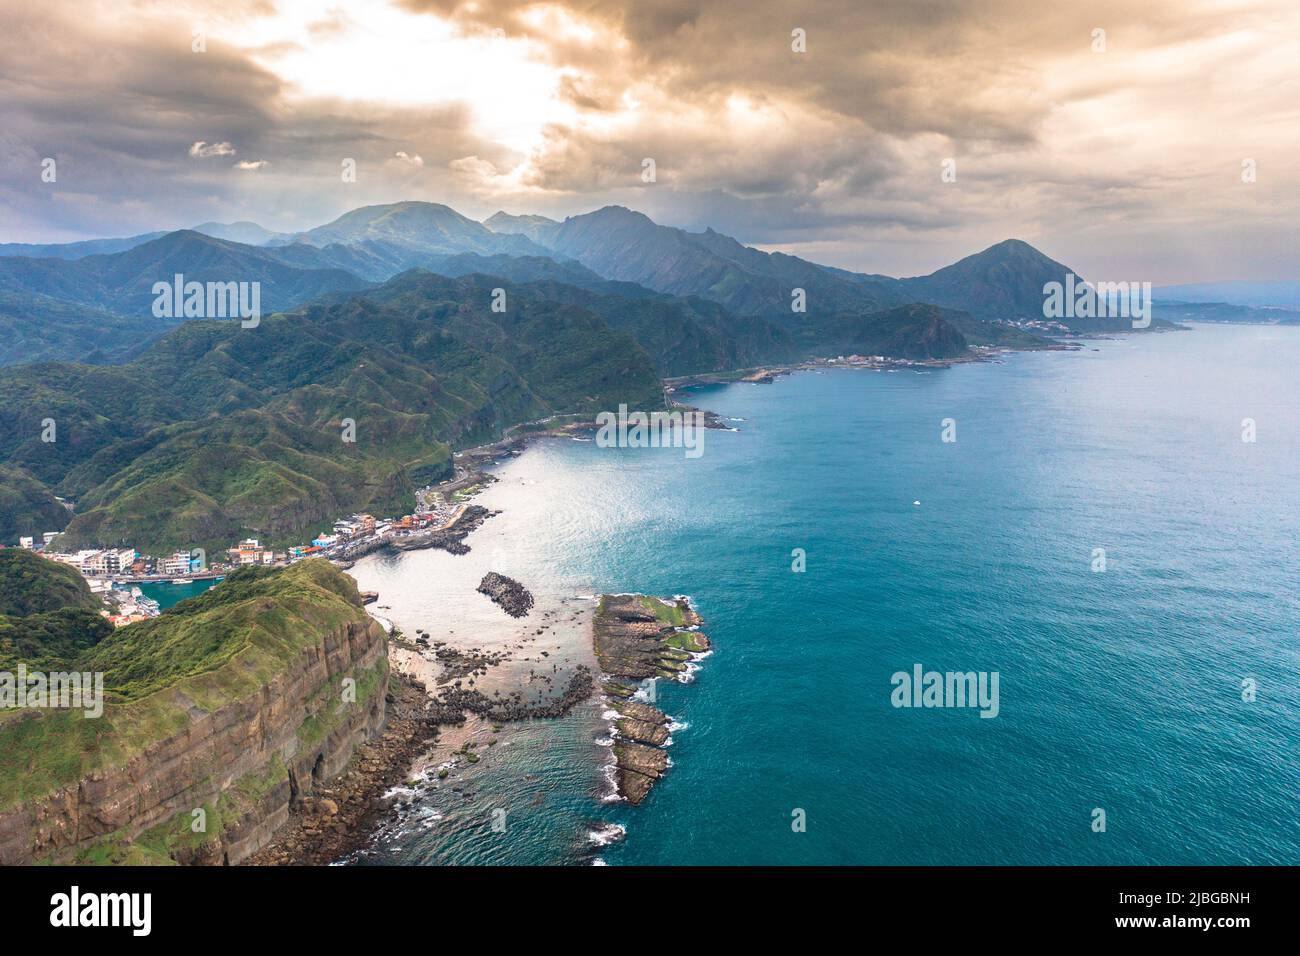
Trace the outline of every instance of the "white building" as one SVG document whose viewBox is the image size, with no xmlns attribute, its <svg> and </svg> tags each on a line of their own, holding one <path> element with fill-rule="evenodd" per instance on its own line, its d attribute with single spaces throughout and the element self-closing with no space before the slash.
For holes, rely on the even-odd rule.
<svg viewBox="0 0 1300 956">
<path fill-rule="evenodd" d="M 191 556 L 188 552 L 178 551 L 171 555 L 161 558 L 158 563 L 158 568 L 161 574 L 169 576 L 180 576 L 189 574 L 191 567 Z"/>
</svg>

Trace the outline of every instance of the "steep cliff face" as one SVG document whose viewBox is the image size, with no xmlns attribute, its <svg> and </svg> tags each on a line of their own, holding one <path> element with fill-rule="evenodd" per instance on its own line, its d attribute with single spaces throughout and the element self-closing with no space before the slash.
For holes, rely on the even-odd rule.
<svg viewBox="0 0 1300 956">
<path fill-rule="evenodd" d="M 316 560 L 279 572 L 235 576 L 214 590 L 144 625 L 123 628 L 77 666 L 102 669 L 109 692 L 102 718 L 67 710 L 27 710 L 7 713 L 0 721 L 0 768 L 9 782 L 0 789 L 0 863 L 61 862 L 110 863 L 238 863 L 263 847 L 288 816 L 291 803 L 342 772 L 357 747 L 382 729 L 388 683 L 387 644 L 383 629 L 365 614 L 353 582 L 325 562 Z"/>
</svg>

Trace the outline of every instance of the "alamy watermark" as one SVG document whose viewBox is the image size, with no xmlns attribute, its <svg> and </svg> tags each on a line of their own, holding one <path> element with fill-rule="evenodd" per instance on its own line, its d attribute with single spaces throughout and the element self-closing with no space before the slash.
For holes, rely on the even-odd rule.
<svg viewBox="0 0 1300 956">
<path fill-rule="evenodd" d="M 911 672 L 903 671 L 896 672 L 890 677 L 894 688 L 889 697 L 894 708 L 979 708 L 981 718 L 996 718 L 1000 711 L 1000 675 L 999 671 L 955 672 L 924 671 L 921 663 L 915 663 Z"/>
<path fill-rule="evenodd" d="M 620 404 L 617 412 L 601 412 L 595 417 L 598 428 L 595 440 L 597 447 L 652 448 L 685 448 L 685 458 L 699 458 L 703 452 L 705 425 L 704 413 L 698 410 L 684 411 L 629 412 L 627 404 Z"/>
<path fill-rule="evenodd" d="M 1107 282 L 1089 283 L 1068 272 L 1063 283 L 1054 281 L 1044 284 L 1043 316 L 1049 319 L 1074 318 L 1130 318 L 1134 330 L 1150 327 L 1152 302 L 1152 284 L 1148 282 Z"/>
<path fill-rule="evenodd" d="M 16 673 L 0 670 L 0 708 L 38 708 L 83 710 L 85 718 L 99 718 L 103 713 L 103 686 L 104 676 L 102 672 L 55 672 L 29 671 L 20 661 Z"/>
<path fill-rule="evenodd" d="M 147 892 L 120 893 L 83 891 L 76 885 L 72 885 L 69 892 L 53 894 L 50 899 L 51 911 L 49 919 L 50 926 L 58 928 L 97 927 L 129 927 L 134 937 L 150 936 L 152 895 Z"/>
<path fill-rule="evenodd" d="M 176 273 L 172 282 L 160 281 L 155 283 L 151 291 L 155 298 L 152 309 L 156 318 L 184 318 L 189 319 L 240 318 L 242 328 L 255 328 L 260 324 L 261 310 L 260 281 L 205 282 L 185 281 L 184 274 Z"/>
</svg>

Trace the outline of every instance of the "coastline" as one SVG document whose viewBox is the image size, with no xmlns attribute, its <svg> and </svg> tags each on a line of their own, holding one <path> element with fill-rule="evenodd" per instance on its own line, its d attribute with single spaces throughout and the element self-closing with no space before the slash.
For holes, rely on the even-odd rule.
<svg viewBox="0 0 1300 956">
<path fill-rule="evenodd" d="M 422 789 L 456 784 L 455 776 L 478 768 L 512 725 L 522 721 L 564 718 L 578 704 L 595 696 L 600 705 L 606 736 L 593 742 L 609 754 L 599 773 L 609 789 L 594 797 L 637 807 L 671 767 L 672 733 L 683 726 L 656 706 L 653 686 L 658 679 L 689 684 L 703 659 L 713 652 L 708 638 L 698 630 L 702 621 L 689 598 L 677 594 L 670 601 L 639 593 L 597 594 L 593 599 L 569 594 L 570 602 L 586 600 L 580 634 L 554 646 L 585 659 L 574 668 L 579 677 L 562 686 L 535 666 L 549 663 L 551 650 L 527 653 L 559 615 L 559 607 L 536 608 L 543 616 L 543 627 L 511 631 L 512 621 L 503 606 L 501 628 L 511 637 L 488 640 L 416 628 L 414 638 L 397 625 L 386 603 L 366 605 L 369 613 L 390 633 L 390 660 L 404 687 L 418 687 L 424 710 L 401 715 L 380 759 L 364 756 L 347 776 L 365 811 L 355 815 L 348 832 L 340 835 L 331 824 L 308 830 L 300 826 L 277 846 L 290 862 L 354 862 L 415 803 Z M 500 480 L 497 471 L 540 439 L 575 440 L 598 427 L 594 418 L 571 416 L 559 425 L 554 418 L 510 428 L 499 440 L 457 451 L 453 476 L 428 490 L 448 496 L 469 491 L 461 513 L 447 525 L 399 548 L 374 548 L 341 565 L 350 572 L 362 560 L 376 560 L 378 550 L 410 555 L 424 549 L 447 551 L 452 561 L 467 553 L 474 544 L 465 540 L 504 511 L 471 503 Z M 664 380 L 669 407 L 705 414 L 705 427 L 735 430 L 735 424 L 712 412 L 681 402 L 674 394 L 679 388 L 708 383 L 767 384 L 784 375 L 830 368 L 876 367 L 879 370 L 948 368 L 965 363 L 994 361 L 1015 349 L 987 349 L 965 359 L 887 362 L 878 367 L 820 362 L 756 369 L 736 379 L 731 373 Z M 632 627 L 612 640 L 599 638 L 602 609 L 612 601 L 647 601 L 678 609 L 680 620 L 633 617 L 621 623 Z M 596 847 L 623 838 L 621 824 L 596 823 L 589 836 Z M 485 592 L 459 594 L 457 601 L 486 602 Z M 628 653 L 628 642 L 647 641 L 647 647 Z M 1061 351 L 1077 351 L 1081 345 L 1060 346 Z"/>
<path fill-rule="evenodd" d="M 413 623 L 429 615 L 391 607 L 392 595 L 371 577 L 376 562 L 452 562 L 458 568 L 469 548 L 363 555 L 345 565 L 360 587 L 377 589 L 379 597 L 365 608 L 388 632 L 390 662 L 404 689 L 393 704 L 395 720 L 373 752 L 361 755 L 336 784 L 328 818 L 320 819 L 319 805 L 308 806 L 258 862 L 356 862 L 428 791 L 469 786 L 468 780 L 493 766 L 496 745 L 507 743 L 522 723 L 566 717 L 575 706 L 595 698 L 603 712 L 616 712 L 619 718 L 606 726 L 608 744 L 593 734 L 592 747 L 611 756 L 608 768 L 593 760 L 592 782 L 612 781 L 615 792 L 592 792 L 593 803 L 613 799 L 638 804 L 667 769 L 673 719 L 652 705 L 653 695 L 630 668 L 602 660 L 595 622 L 603 606 L 626 596 L 593 596 L 576 593 L 531 595 L 526 578 L 517 581 L 491 570 L 475 589 L 461 587 L 452 600 L 477 615 L 492 609 L 486 626 L 468 629 L 440 614 L 440 622 Z M 510 436 L 459 454 L 456 476 L 434 489 L 444 493 L 471 487 L 473 500 L 498 484 L 497 466 L 506 464 L 537 438 L 572 439 L 595 424 L 576 420 L 560 426 Z M 708 642 L 701 635 L 680 646 L 658 645 L 654 677 L 688 683 Z M 698 629 L 699 617 L 685 597 L 662 603 L 673 610 L 672 632 Z M 488 516 L 506 515 L 492 533 L 509 539 L 511 517 L 504 509 L 468 505 Z M 480 519 L 460 535 L 471 547 L 484 522 Z M 603 821 L 594 822 L 597 846 L 612 837 Z M 477 557 L 491 562 L 481 549 Z"/>
<path fill-rule="evenodd" d="M 1028 351 L 1079 351 L 1084 347 L 1076 342 L 1065 342 L 1046 340 L 1048 344 L 1034 349 L 1022 349 L 1005 346 L 971 346 L 968 354 L 949 358 L 911 359 L 878 356 L 829 359 L 815 359 L 786 364 L 771 364 L 738 369 L 664 378 L 664 385 L 670 395 L 681 389 L 702 385 L 747 383 L 770 384 L 777 378 L 799 371 L 823 371 L 829 369 L 855 369 L 877 371 L 924 370 L 946 369 L 965 364 L 999 361 L 1005 355 Z"/>
<path fill-rule="evenodd" d="M 628 862 L 659 862 L 661 858 L 641 847 L 650 833 L 640 833 L 641 820 L 647 829 L 661 834 L 666 808 L 680 809 L 684 780 L 692 780 L 692 787 L 701 786 L 700 776 L 716 772 L 716 763 L 701 758 L 711 745 L 705 742 L 710 729 L 710 717 L 681 708 L 689 693 L 715 694 L 725 681 L 725 674 L 710 681 L 698 690 L 682 692 L 679 688 L 671 688 L 670 704 L 650 702 L 631 696 L 631 704 L 646 703 L 659 708 L 670 721 L 673 713 L 685 715 L 679 719 L 696 725 L 696 730 L 677 734 L 673 724 L 660 725 L 657 718 L 647 721 L 648 727 L 631 722 L 640 719 L 633 708 L 625 707 L 621 713 L 609 704 L 614 703 L 603 681 L 598 689 L 599 698 L 580 714 L 572 716 L 567 726 L 576 734 L 587 735 L 593 747 L 600 746 L 599 750 L 571 752 L 568 759 L 592 762 L 592 775 L 598 788 L 589 792 L 582 789 L 585 785 L 582 781 L 545 777 L 541 786 L 576 795 L 586 806 L 578 811 L 584 817 L 574 841 L 590 841 L 579 849 L 563 850 L 563 856 L 548 845 L 546 855 L 541 855 L 536 847 L 520 852 L 529 854 L 526 859 L 547 862 L 575 859 L 582 862 L 601 863 L 603 857 L 611 863 Z M 411 778 L 403 785 L 392 788 L 387 811 L 367 822 L 372 828 L 358 843 L 364 848 L 375 834 L 382 833 L 382 842 L 387 845 L 366 858 L 386 862 L 391 860 L 391 846 L 405 840 L 398 862 L 496 862 L 492 860 L 453 858 L 441 855 L 447 846 L 454 845 L 457 852 L 479 852 L 460 850 L 462 844 L 483 844 L 481 840 L 466 837 L 464 818 L 472 806 L 474 815 L 480 813 L 485 801 L 496 801 L 497 805 L 510 807 L 512 815 L 518 807 L 525 812 L 543 805 L 522 800 L 514 788 L 519 778 L 511 769 L 500 769 L 501 757 L 511 757 L 509 740 L 515 740 L 514 756 L 517 761 L 522 755 L 519 744 L 537 748 L 538 742 L 555 739 L 548 731 L 519 735 L 513 727 L 506 725 L 500 734 L 493 733 L 490 722 L 471 715 L 463 726 L 443 726 L 437 745 L 426 754 L 415 759 Z M 663 792 L 651 794 L 639 808 L 616 792 L 618 767 L 613 748 L 618 736 L 610 731 L 617 730 L 618 720 L 623 720 L 630 736 L 650 737 L 648 745 L 653 747 L 660 734 L 659 726 L 668 732 L 663 744 L 679 766 L 664 765 L 669 776 L 680 774 L 682 779 L 664 788 Z M 502 462 L 503 468 L 494 470 L 501 480 L 486 487 L 500 491 L 516 486 L 519 496 L 543 499 L 565 494 L 571 487 L 556 473 L 559 484 L 549 486 L 534 480 L 552 474 L 551 469 L 544 466 L 548 454 L 540 450 L 537 459 L 544 467 L 531 467 L 524 463 Z M 511 506 L 505 505 L 500 518 L 486 524 L 472 536 L 469 542 L 479 555 L 490 549 L 490 539 L 497 535 L 513 541 L 519 522 L 511 523 Z M 462 560 L 458 557 L 437 553 L 411 553 L 393 561 L 404 566 L 417 561 L 428 561 L 425 572 L 416 577 L 432 577 L 433 569 Z M 479 605 L 497 615 L 500 622 L 509 627 L 511 622 L 507 614 L 493 606 L 487 598 L 473 592 L 473 585 L 478 583 L 482 571 L 475 570 L 471 585 L 459 599 L 472 606 Z M 1066 360 L 1062 363 L 1052 360 L 1042 364 L 1053 370 L 1093 369 L 1104 370 L 1105 366 Z M 449 624 L 457 631 L 457 645 L 484 642 L 480 634 L 472 631 L 463 631 L 459 621 Z M 533 589 L 534 582 L 531 577 L 506 564 L 500 564 L 501 570 Z M 438 660 L 416 654 L 415 658 L 432 674 L 441 674 L 443 666 Z M 986 376 L 1002 374 L 996 369 L 979 370 L 971 368 L 961 376 L 976 375 L 987 385 L 991 380 Z M 550 534 L 546 532 L 521 541 L 522 550 L 535 549 L 539 540 L 545 543 Z M 505 677 L 505 671 L 520 662 L 504 662 L 486 669 L 489 675 Z M 425 801 L 421 790 L 429 786 L 442 788 L 437 804 Z M 527 647 L 538 649 L 526 656 L 539 657 L 537 650 L 554 648 L 545 638 Z M 729 860 L 725 850 L 711 845 L 709 859 Z M 619 574 L 616 579 L 631 587 L 638 587 L 636 575 Z M 846 383 L 857 376 L 831 376 L 815 380 L 829 386 L 835 378 Z M 566 808 L 567 816 L 560 818 L 567 832 L 574 818 L 572 808 Z M 480 500 L 494 507 L 501 506 L 502 500 L 485 495 Z M 851 780 L 855 788 L 874 785 L 868 778 Z M 1135 353 L 1122 348 L 1113 350 L 1117 360 Z M 466 808 L 460 817 L 446 810 L 447 805 Z M 568 590 L 570 595 L 592 594 L 594 587 L 584 591 L 580 588 Z M 522 674 L 526 680 L 528 669 L 539 661 L 522 662 Z M 669 747 L 669 740 L 676 733 L 681 751 Z M 888 798 L 894 791 L 886 788 L 877 793 L 879 799 Z M 394 595 L 381 588 L 380 605 Z M 719 405 L 736 409 L 730 414 L 749 415 L 742 407 Z M 581 641 L 571 640 L 565 645 L 580 651 Z M 447 816 L 433 822 L 433 807 Z M 474 797 L 461 804 L 462 794 L 457 786 Z M 798 750 L 784 754 L 787 759 L 799 759 Z M 450 770 L 444 781 L 437 778 L 442 769 Z M 389 612 L 380 607 L 372 614 L 389 616 Z M 488 748 L 488 742 L 495 738 L 502 742 L 495 747 Z M 395 644 L 393 656 L 407 652 Z M 590 596 L 587 600 L 589 612 L 595 613 Z M 904 505 L 911 500 L 911 493 L 902 496 Z M 565 458 L 586 459 L 580 454 L 572 456 L 565 454 Z M 469 761 L 468 754 L 481 757 L 479 761 Z M 953 858 L 964 861 L 978 858 L 959 856 Z M 606 849 L 611 843 L 620 843 L 620 848 Z M 610 799 L 602 812 L 602 798 Z M 349 855 L 346 862 L 362 862 Z M 571 448 L 578 453 L 584 446 L 576 445 Z M 546 670 L 550 669 L 549 659 L 544 658 Z M 404 629 L 414 638 L 409 624 Z M 478 536 L 487 536 L 480 546 Z M 747 647 L 743 653 L 754 653 L 753 649 Z M 899 848 L 891 846 L 891 852 L 901 852 Z M 474 748 L 466 748 L 468 743 L 477 743 Z M 718 596 L 715 590 L 711 595 L 715 602 Z M 691 590 L 689 582 L 681 590 Z M 711 705 L 716 707 L 718 702 L 715 696 Z M 627 770 L 635 774 L 635 768 L 629 766 Z M 904 856 L 908 861 L 918 858 Z"/>
</svg>

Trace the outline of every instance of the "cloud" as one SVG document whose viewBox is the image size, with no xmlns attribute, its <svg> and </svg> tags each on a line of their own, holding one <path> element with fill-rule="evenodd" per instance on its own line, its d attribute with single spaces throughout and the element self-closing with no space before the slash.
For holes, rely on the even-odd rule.
<svg viewBox="0 0 1300 956">
<path fill-rule="evenodd" d="M 253 161 L 239 161 L 234 164 L 234 168 L 241 170 L 250 171 L 258 170 L 264 168 L 269 165 L 267 160 L 260 159 Z"/>
<path fill-rule="evenodd" d="M 222 142 L 209 144 L 204 141 L 197 141 L 189 147 L 189 156 L 197 158 L 206 158 L 220 156 L 231 156 L 236 154 L 236 150 L 230 142 Z"/>
<path fill-rule="evenodd" d="M 1025 237 L 1086 274 L 1149 274 L 1155 282 L 1207 277 L 1179 271 L 1209 263 L 1218 278 L 1293 274 L 1290 234 L 1300 209 L 1298 85 L 1300 10 L 1285 0 L 1103 0 L 1086 6 L 1001 0 L 825 0 L 800 8 L 778 0 L 563 0 L 545 3 L 473 0 L 338 1 L 324 13 L 311 4 L 190 0 L 182 14 L 143 0 L 119 8 L 83 0 L 40 9 L 4 0 L 12 26 L 0 36 L 0 205 L 0 240 L 33 241 L 138 232 L 213 219 L 252 218 L 284 231 L 314 225 L 361 204 L 430 197 L 480 217 L 503 205 L 560 217 L 617 201 L 684 228 L 710 226 L 751 243 L 829 257 L 835 265 L 892 273 L 921 272 L 1010 235 Z M 231 177 L 225 164 L 193 161 L 236 152 L 262 164 L 256 176 Z M 59 159 L 59 182 L 48 186 L 30 173 L 46 155 Z M 1247 156 L 1258 161 L 1259 182 L 1242 184 L 1239 164 Z M 357 182 L 344 183 L 338 172 L 344 157 L 357 160 Z M 190 51 L 194 24 L 206 29 L 207 53 Z M 957 163 L 957 182 L 941 182 L 940 163 L 951 156 Z M 639 180 L 645 157 L 656 159 L 657 183 Z M 1092 30 L 1107 30 L 1106 53 L 1092 52 Z M 806 30 L 807 52 L 790 49 L 795 27 Z"/>
</svg>

